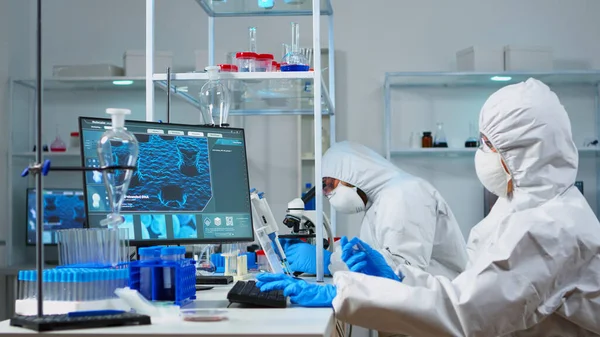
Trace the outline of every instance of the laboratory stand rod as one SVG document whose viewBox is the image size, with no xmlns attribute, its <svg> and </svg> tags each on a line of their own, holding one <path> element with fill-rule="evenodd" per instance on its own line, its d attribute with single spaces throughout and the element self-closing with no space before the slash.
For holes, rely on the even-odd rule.
<svg viewBox="0 0 600 337">
<path fill-rule="evenodd" d="M 215 24 L 214 17 L 210 16 L 208 18 L 208 35 L 209 33 L 208 40 L 208 60 L 209 66 L 213 66 L 214 64 L 214 59 L 215 53 L 214 49 L 215 41 L 214 43 L 215 33 Z"/>
<path fill-rule="evenodd" d="M 334 16 L 333 13 L 329 16 L 328 25 L 328 51 L 329 49 L 328 57 L 329 70 L 328 78 L 329 88 L 328 88 L 331 105 L 332 114 L 330 114 L 329 120 L 330 146 L 336 143 L 336 123 L 335 106 L 336 102 L 335 93 L 335 55 L 334 32 Z M 337 214 L 333 206 L 330 205 L 330 214 L 331 230 L 334 237 L 337 236 Z M 330 238 L 331 242 L 334 239 Z M 321 186 L 320 184 L 315 186 Z"/>
<path fill-rule="evenodd" d="M 146 70 L 145 72 L 146 76 L 145 80 L 146 94 L 146 121 L 150 122 L 154 120 L 154 85 L 153 81 L 154 69 L 154 22 L 155 0 L 146 0 Z"/>
<path fill-rule="evenodd" d="M 167 123 L 171 123 L 171 68 L 167 66 Z"/>
<path fill-rule="evenodd" d="M 37 313 L 38 317 L 43 316 L 43 265 L 44 261 L 43 236 L 43 221 L 44 217 L 43 214 L 44 210 L 43 203 L 43 176 L 40 171 L 35 175 L 36 197 L 36 251 L 37 291 Z M 37 56 L 36 54 L 37 72 L 37 102 L 36 141 L 36 165 L 41 165 L 43 160 L 42 141 L 42 116 L 43 94 L 42 67 L 42 5 L 41 0 L 37 0 Z"/>
<path fill-rule="evenodd" d="M 391 97 L 389 79 L 386 75 L 384 87 L 384 148 L 386 159 L 389 160 L 391 159 L 391 109 L 390 111 Z"/>
<path fill-rule="evenodd" d="M 322 171 L 321 167 L 322 157 L 322 139 L 321 90 L 321 56 L 320 33 L 320 1 L 312 1 L 312 7 L 313 13 L 312 17 L 313 29 L 313 44 L 314 70 L 314 83 L 313 87 L 314 93 L 314 133 L 315 155 L 315 186 L 322 186 Z M 316 193 L 316 247 L 316 282 L 324 282 L 323 247 L 323 193 Z"/>
</svg>

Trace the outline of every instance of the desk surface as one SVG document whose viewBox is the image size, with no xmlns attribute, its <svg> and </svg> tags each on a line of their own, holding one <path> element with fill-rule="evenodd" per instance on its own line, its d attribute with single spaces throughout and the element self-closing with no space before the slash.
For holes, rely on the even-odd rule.
<svg viewBox="0 0 600 337">
<path fill-rule="evenodd" d="M 304 308 L 290 307 L 283 309 L 259 309 L 237 308 L 232 305 L 228 310 L 228 320 L 217 322 L 185 322 L 178 318 L 173 319 L 152 319 L 153 324 L 145 326 L 119 327 L 50 332 L 54 336 L 67 336 L 82 335 L 87 337 L 108 335 L 112 337 L 123 336 L 171 336 L 175 335 L 194 336 L 218 336 L 222 337 L 279 336 L 310 337 L 319 336 L 329 337 L 334 329 L 334 323 L 333 310 L 329 308 Z M 201 308 L 226 308 L 229 303 L 225 298 L 231 286 L 216 286 L 215 289 L 197 292 L 197 300 L 191 306 Z M 20 336 L 37 334 L 36 332 L 19 328 L 11 327 L 8 320 L 0 322 L 0 335 L 7 335 Z"/>
</svg>

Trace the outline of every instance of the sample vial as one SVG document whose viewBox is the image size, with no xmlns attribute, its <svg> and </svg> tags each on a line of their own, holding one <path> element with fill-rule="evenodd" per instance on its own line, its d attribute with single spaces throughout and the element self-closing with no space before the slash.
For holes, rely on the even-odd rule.
<svg viewBox="0 0 600 337">
<path fill-rule="evenodd" d="M 255 72 L 257 54 L 253 52 L 238 52 L 236 55 L 236 59 L 237 65 L 239 72 Z"/>
<path fill-rule="evenodd" d="M 430 132 L 423 132 L 423 135 L 421 140 L 422 146 L 422 148 L 429 148 L 433 147 L 433 142 L 432 133 Z"/>
<path fill-rule="evenodd" d="M 163 289 L 161 299 L 170 301 L 175 300 L 175 267 L 163 267 Z M 160 255 L 160 259 L 165 262 L 177 261 L 181 259 L 181 254 L 180 247 L 165 247 L 161 249 Z"/>
</svg>

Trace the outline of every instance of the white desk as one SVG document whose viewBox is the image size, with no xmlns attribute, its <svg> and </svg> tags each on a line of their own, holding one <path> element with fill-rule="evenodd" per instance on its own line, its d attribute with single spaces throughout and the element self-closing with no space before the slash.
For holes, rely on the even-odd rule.
<svg viewBox="0 0 600 337">
<path fill-rule="evenodd" d="M 70 336 L 81 335 L 87 337 L 104 336 L 117 337 L 122 336 L 126 337 L 171 336 L 181 335 L 185 336 L 254 337 L 265 336 L 330 337 L 335 326 L 333 310 L 329 308 L 303 308 L 289 307 L 285 309 L 256 309 L 240 308 L 233 305 L 228 309 L 228 320 L 217 322 L 186 322 L 180 319 L 170 320 L 153 320 L 153 325 L 124 327 L 116 327 L 93 329 L 50 332 L 53 336 Z M 194 307 L 209 308 L 224 308 L 229 304 L 225 297 L 231 286 L 217 286 L 213 289 L 196 293 L 198 299 L 193 305 Z M 0 322 L 0 335 L 11 336 L 38 335 L 33 331 L 19 328 L 11 327 L 8 320 Z"/>
</svg>

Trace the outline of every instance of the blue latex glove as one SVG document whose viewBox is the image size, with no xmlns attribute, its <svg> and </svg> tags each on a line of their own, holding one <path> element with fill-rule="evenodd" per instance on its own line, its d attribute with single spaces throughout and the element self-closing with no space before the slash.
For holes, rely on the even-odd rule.
<svg viewBox="0 0 600 337">
<path fill-rule="evenodd" d="M 316 246 L 306 243 L 297 243 L 289 246 L 284 249 L 291 269 L 296 272 L 301 272 L 309 274 L 316 274 Z M 328 267 L 330 263 L 331 252 L 323 249 L 323 256 L 324 274 L 330 275 Z"/>
<path fill-rule="evenodd" d="M 281 245 L 285 252 L 286 250 L 287 252 L 288 247 L 292 245 L 300 243 L 304 243 L 305 242 L 299 239 L 285 238 L 279 238 L 280 245 Z"/>
<path fill-rule="evenodd" d="M 306 307 L 331 307 L 333 298 L 336 296 L 336 288 L 332 285 L 324 285 L 310 284 L 300 279 L 294 278 L 284 274 L 271 274 L 265 273 L 257 275 L 257 281 L 256 285 L 260 288 L 261 292 L 266 292 L 274 290 L 283 290 L 285 296 L 290 298 L 291 303 Z"/>
<path fill-rule="evenodd" d="M 402 275 L 398 276 L 394 271 L 387 263 L 384 257 L 377 251 L 373 249 L 366 243 L 357 238 L 353 238 L 349 243 L 346 238 L 342 238 L 341 244 L 342 250 L 342 259 L 351 271 L 379 277 L 383 277 L 401 282 L 403 277 Z"/>
</svg>

